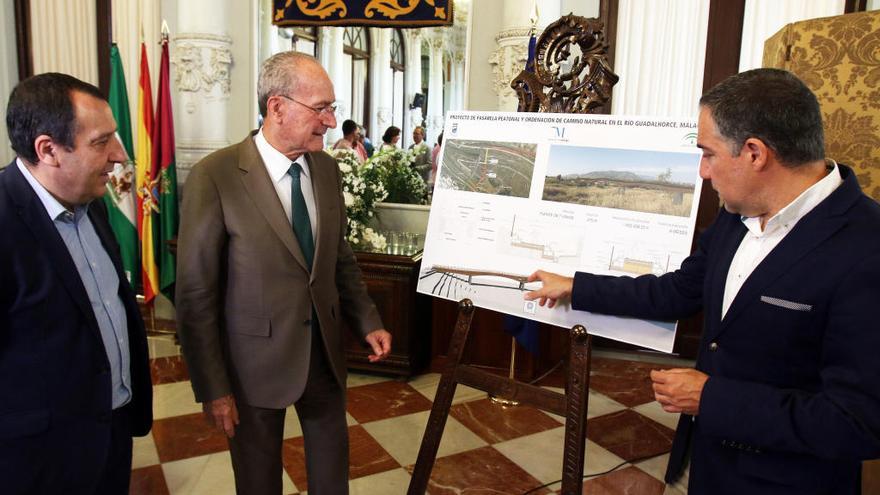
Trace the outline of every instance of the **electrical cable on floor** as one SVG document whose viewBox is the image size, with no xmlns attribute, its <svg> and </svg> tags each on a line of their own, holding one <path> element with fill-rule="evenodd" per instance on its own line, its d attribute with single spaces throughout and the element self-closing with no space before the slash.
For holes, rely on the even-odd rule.
<svg viewBox="0 0 880 495">
<path fill-rule="evenodd" d="M 655 458 L 669 453 L 672 450 L 666 451 L 660 453 L 633 459 L 628 461 L 625 461 L 605 471 L 585 474 L 583 476 L 584 479 L 601 476 L 612 472 L 628 464 L 633 464 Z M 534 493 L 543 488 L 547 488 L 554 484 L 561 483 L 562 479 L 547 483 L 546 483 L 522 493 L 522 495 L 526 495 Z"/>
<path fill-rule="evenodd" d="M 546 372 L 538 377 L 527 383 L 533 385 L 542 380 L 548 376 L 553 372 L 563 365 L 565 359 L 561 360 Z"/>
</svg>

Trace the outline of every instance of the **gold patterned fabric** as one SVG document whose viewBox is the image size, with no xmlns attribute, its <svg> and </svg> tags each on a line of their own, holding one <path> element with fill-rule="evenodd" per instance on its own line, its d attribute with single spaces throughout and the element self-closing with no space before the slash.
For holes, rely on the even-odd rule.
<svg viewBox="0 0 880 495">
<path fill-rule="evenodd" d="M 864 192 L 880 201 L 880 11 L 871 11 L 803 21 L 786 25 L 764 43 L 763 66 L 786 69 L 797 75 L 817 95 L 822 111 L 825 131 L 827 156 L 853 167 Z"/>
</svg>

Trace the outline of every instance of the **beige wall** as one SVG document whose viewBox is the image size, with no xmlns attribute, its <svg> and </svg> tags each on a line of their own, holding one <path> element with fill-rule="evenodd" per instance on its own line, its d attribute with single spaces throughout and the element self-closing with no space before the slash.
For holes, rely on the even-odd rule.
<svg viewBox="0 0 880 495">
<path fill-rule="evenodd" d="M 466 82 L 466 110 L 489 111 L 499 110 L 499 99 L 493 87 L 494 74 L 489 59 L 497 48 L 496 35 L 507 26 L 502 26 L 504 18 L 500 13 L 511 6 L 506 0 L 480 0 L 471 2 L 471 22 L 467 56 L 468 70 Z M 563 15 L 571 13 L 587 17 L 597 17 L 599 12 L 599 0 L 562 0 L 558 2 L 559 10 Z M 539 2 L 539 8 L 543 2 Z"/>
<path fill-rule="evenodd" d="M 18 70 L 15 37 L 15 29 L 13 0 L 2 0 L 0 7 L 5 12 L 0 23 L 0 114 L 3 118 L 0 127 L 0 167 L 5 167 L 15 156 L 9 145 L 5 122 L 6 107 L 10 91 L 18 80 Z"/>
</svg>

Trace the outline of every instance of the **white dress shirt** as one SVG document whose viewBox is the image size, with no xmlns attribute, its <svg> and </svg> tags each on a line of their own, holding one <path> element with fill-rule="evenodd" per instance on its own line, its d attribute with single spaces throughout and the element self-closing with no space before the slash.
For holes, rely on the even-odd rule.
<svg viewBox="0 0 880 495">
<path fill-rule="evenodd" d="M 288 219 L 292 227 L 293 221 L 291 199 L 291 185 L 292 179 L 288 172 L 292 161 L 268 143 L 261 130 L 254 137 L 256 146 L 274 186 Z M 317 245 L 316 207 L 309 166 L 304 154 L 294 161 L 302 166 L 301 183 L 301 188 L 309 215 L 313 239 Z"/>
<path fill-rule="evenodd" d="M 742 217 L 742 221 L 748 230 L 736 252 L 729 268 L 725 286 L 721 316 L 723 319 L 736 296 L 749 276 L 766 257 L 785 237 L 803 217 L 834 192 L 843 181 L 836 163 L 830 159 L 831 169 L 827 175 L 770 218 L 762 230 L 760 217 Z"/>
</svg>

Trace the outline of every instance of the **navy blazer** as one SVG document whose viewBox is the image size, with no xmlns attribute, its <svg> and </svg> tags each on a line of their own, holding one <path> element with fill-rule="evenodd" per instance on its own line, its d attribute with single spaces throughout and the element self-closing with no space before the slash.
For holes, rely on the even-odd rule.
<svg viewBox="0 0 880 495">
<path fill-rule="evenodd" d="M 802 219 L 749 276 L 722 320 L 721 305 L 729 266 L 746 230 L 738 215 L 722 211 L 700 239 L 698 249 L 674 272 L 658 277 L 649 275 L 636 278 L 599 276 L 577 273 L 571 302 L 574 309 L 652 319 L 676 319 L 704 311 L 704 326 L 696 368 L 708 374 L 697 416 L 681 415 L 666 477 L 672 482 L 680 475 L 686 453 L 691 448 L 690 494 L 851 494 L 860 492 L 861 460 L 880 457 L 880 328 L 876 314 L 880 303 L 880 205 L 862 194 L 851 168 L 840 166 L 844 183 Z"/>
<path fill-rule="evenodd" d="M 93 493 L 108 453 L 112 410 L 109 365 L 97 321 L 73 260 L 65 244 L 36 194 L 13 161 L 0 175 L 0 343 L 0 490 L 4 493 Z M 120 412 L 128 415 L 133 435 L 144 435 L 149 432 L 152 420 L 152 396 L 145 329 L 133 292 L 122 273 L 119 249 L 108 223 L 106 208 L 100 200 L 89 205 L 89 216 L 120 277 L 119 293 L 127 314 L 132 387 L 132 399 Z"/>
</svg>

